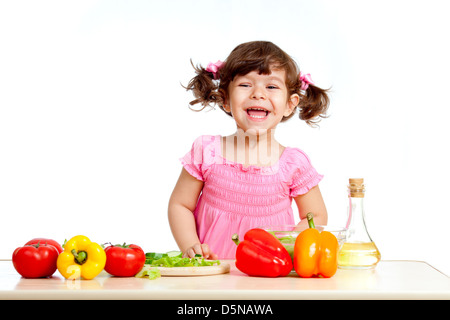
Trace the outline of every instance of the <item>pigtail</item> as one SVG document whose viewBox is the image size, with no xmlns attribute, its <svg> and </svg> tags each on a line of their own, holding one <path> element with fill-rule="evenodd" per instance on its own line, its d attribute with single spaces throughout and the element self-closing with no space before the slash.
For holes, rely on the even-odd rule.
<svg viewBox="0 0 450 320">
<path fill-rule="evenodd" d="M 299 110 L 299 118 L 304 121 L 309 125 L 313 127 L 317 127 L 322 118 L 326 118 L 330 100 L 327 92 L 330 90 L 319 88 L 311 83 L 302 94 L 300 94 L 301 99 L 299 105 L 297 106 Z"/>
<path fill-rule="evenodd" d="M 196 99 L 191 101 L 190 104 L 192 106 L 199 103 L 202 105 L 202 109 L 193 109 L 201 112 L 205 107 L 217 104 L 221 105 L 223 100 L 222 96 L 218 90 L 219 86 L 218 81 L 215 80 L 215 75 L 204 68 L 200 66 L 194 66 L 191 59 L 191 63 L 196 73 L 196 77 L 192 78 L 186 87 L 184 87 L 187 91 L 191 90 L 193 94 Z"/>
</svg>

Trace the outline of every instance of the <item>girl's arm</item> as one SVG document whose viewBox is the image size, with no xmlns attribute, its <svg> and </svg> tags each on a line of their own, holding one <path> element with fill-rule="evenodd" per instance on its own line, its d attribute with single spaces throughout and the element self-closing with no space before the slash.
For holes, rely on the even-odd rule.
<svg viewBox="0 0 450 320">
<path fill-rule="evenodd" d="M 308 228 L 308 223 L 305 215 L 309 212 L 313 213 L 314 224 L 319 225 L 326 225 L 328 220 L 328 216 L 325 204 L 321 193 L 318 185 L 308 191 L 306 194 L 300 195 L 294 198 L 298 208 L 301 221 L 299 222 L 298 226 L 302 229 Z"/>
<path fill-rule="evenodd" d="M 201 254 L 206 258 L 217 259 L 216 255 L 210 251 L 207 244 L 201 244 L 197 235 L 195 219 L 193 214 L 200 194 L 203 187 L 203 182 L 195 178 L 191 175 L 183 168 L 169 201 L 168 212 L 169 223 L 175 240 L 178 246 L 185 256 L 193 257 L 197 254 Z"/>
</svg>

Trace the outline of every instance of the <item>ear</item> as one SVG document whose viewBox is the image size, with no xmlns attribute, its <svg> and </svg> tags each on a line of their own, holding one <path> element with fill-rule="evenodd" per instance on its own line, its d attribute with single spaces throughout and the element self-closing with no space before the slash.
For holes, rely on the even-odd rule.
<svg viewBox="0 0 450 320">
<path fill-rule="evenodd" d="M 231 113 L 231 109 L 230 105 L 226 103 L 226 100 L 223 105 L 223 109 L 228 113 Z"/>
<path fill-rule="evenodd" d="M 225 91 L 226 90 L 220 89 L 219 92 L 221 94 L 223 101 L 223 108 L 227 113 L 231 113 L 231 108 L 228 102 L 228 98 Z"/>
<path fill-rule="evenodd" d="M 292 112 L 293 112 L 300 101 L 300 96 L 297 94 L 292 94 L 289 99 L 287 103 L 287 107 L 284 113 L 284 117 L 290 116 Z"/>
</svg>

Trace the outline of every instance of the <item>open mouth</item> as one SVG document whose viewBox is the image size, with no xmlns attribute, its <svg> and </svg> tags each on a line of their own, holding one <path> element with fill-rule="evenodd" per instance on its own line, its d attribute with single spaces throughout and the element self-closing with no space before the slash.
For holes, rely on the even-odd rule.
<svg viewBox="0 0 450 320">
<path fill-rule="evenodd" d="M 251 107 L 246 110 L 249 117 L 256 120 L 260 120 L 264 119 L 268 116 L 269 112 L 269 111 L 263 108 L 253 107 Z"/>
</svg>

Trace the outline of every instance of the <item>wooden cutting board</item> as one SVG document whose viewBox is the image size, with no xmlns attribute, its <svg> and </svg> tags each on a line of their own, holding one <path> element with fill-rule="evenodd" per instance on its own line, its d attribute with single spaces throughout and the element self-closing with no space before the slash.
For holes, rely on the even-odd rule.
<svg viewBox="0 0 450 320">
<path fill-rule="evenodd" d="M 214 275 L 228 273 L 230 270 L 230 265 L 225 262 L 221 262 L 221 264 L 212 266 L 192 267 L 173 267 L 169 268 L 163 267 L 158 267 L 162 276 L 199 276 Z"/>
</svg>

